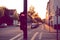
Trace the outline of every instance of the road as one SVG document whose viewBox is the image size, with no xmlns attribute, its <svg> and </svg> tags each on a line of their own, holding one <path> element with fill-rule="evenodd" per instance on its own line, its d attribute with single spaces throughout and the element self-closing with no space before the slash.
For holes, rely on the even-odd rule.
<svg viewBox="0 0 60 40">
<path fill-rule="evenodd" d="M 11 26 L 11 27 L 4 28 L 0 28 L 0 40 L 21 40 L 19 38 L 22 37 L 23 34 L 22 29 L 21 31 L 19 27 L 15 27 Z M 21 38 L 21 39 L 22 39 L 23 38 Z"/>
<path fill-rule="evenodd" d="M 49 26 L 45 24 L 41 24 L 40 26 L 39 24 L 39 27 L 33 29 L 29 28 L 28 27 L 27 31 L 28 38 L 26 39 L 31 40 L 56 40 L 57 38 L 55 37 L 57 37 L 56 33 L 57 35 L 55 28 L 54 30 L 51 26 L 50 29 L 50 33 L 49 30 Z M 15 27 L 11 26 L 11 27 L 4 28 L 0 28 L 0 40 L 23 40 L 23 34 L 22 29 L 21 31 L 19 27 Z M 60 40 L 60 33 L 58 33 L 59 37 L 58 35 L 59 38 L 58 39 Z M 30 25 L 26 26 L 29 27 L 32 25 Z"/>
<path fill-rule="evenodd" d="M 55 28 L 54 30 L 51 26 L 50 29 L 50 33 L 49 30 L 49 26 L 45 24 L 43 24 L 38 27 L 34 29 L 29 29 L 28 32 L 28 40 L 57 40 L 57 36 L 56 33 L 57 35 Z M 58 33 L 59 37 L 58 35 L 59 38 L 58 39 L 60 40 L 60 33 Z"/>
</svg>

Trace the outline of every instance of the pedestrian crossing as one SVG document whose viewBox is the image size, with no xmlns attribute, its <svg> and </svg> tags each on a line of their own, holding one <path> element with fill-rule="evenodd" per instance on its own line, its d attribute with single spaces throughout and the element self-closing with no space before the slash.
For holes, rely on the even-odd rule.
<svg viewBox="0 0 60 40">
<path fill-rule="evenodd" d="M 30 38 L 28 38 L 28 40 L 34 39 L 33 40 L 56 40 L 57 38 L 56 37 L 57 36 L 56 33 L 53 32 L 52 33 L 46 30 L 45 28 L 44 25 L 41 25 L 39 28 L 37 28 L 32 31 L 30 33 L 28 33 L 28 37 L 30 37 Z M 59 33 L 60 34 L 60 33 Z M 60 37 L 59 38 L 60 38 Z M 60 40 L 60 39 L 59 39 Z"/>
<path fill-rule="evenodd" d="M 31 36 L 31 38 L 29 40 L 37 40 L 38 39 L 38 40 L 56 40 L 56 33 L 44 33 L 44 32 L 36 32 L 36 33 L 34 33 L 34 35 Z M 60 37 L 59 37 L 60 38 Z M 59 40 L 60 40 L 60 39 Z"/>
<path fill-rule="evenodd" d="M 57 38 L 55 37 L 57 37 L 57 33 L 55 32 L 50 32 L 45 29 L 45 26 L 44 28 L 42 24 L 41 26 L 35 29 L 28 30 L 27 35 L 28 39 L 27 37 L 27 40 L 56 40 Z M 19 38 L 17 39 L 19 40 L 23 40 L 23 36 L 22 36 Z M 58 33 L 59 37 L 58 35 L 58 38 L 60 40 L 60 33 Z M 21 38 L 22 39 L 20 39 L 20 38 Z"/>
</svg>

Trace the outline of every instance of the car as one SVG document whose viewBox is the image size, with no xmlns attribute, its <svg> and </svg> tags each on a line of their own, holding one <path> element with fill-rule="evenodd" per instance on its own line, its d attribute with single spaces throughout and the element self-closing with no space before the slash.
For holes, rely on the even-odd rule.
<svg viewBox="0 0 60 40">
<path fill-rule="evenodd" d="M 0 25 L 0 28 L 4 28 L 8 26 L 6 25 L 8 24 L 4 23 Z"/>
<path fill-rule="evenodd" d="M 32 29 L 39 27 L 39 25 L 43 24 L 41 23 L 32 23 L 31 26 Z"/>
<path fill-rule="evenodd" d="M 17 27 L 21 26 L 20 25 L 20 23 L 16 24 Z"/>
</svg>

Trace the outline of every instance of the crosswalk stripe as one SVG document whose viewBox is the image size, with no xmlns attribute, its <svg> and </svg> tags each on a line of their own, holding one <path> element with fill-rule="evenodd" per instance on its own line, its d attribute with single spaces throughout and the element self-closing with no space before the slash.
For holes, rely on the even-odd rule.
<svg viewBox="0 0 60 40">
<path fill-rule="evenodd" d="M 19 38 L 16 40 L 20 40 L 23 39 L 23 36 Z"/>
<path fill-rule="evenodd" d="M 39 39 L 42 39 L 43 32 L 41 32 L 39 36 Z"/>
<path fill-rule="evenodd" d="M 11 40 L 13 40 L 17 38 L 23 34 L 21 33 L 19 33 L 19 34 L 10 39 Z"/>
<path fill-rule="evenodd" d="M 36 36 L 39 32 L 36 32 L 31 39 L 32 40 L 34 40 Z"/>
</svg>

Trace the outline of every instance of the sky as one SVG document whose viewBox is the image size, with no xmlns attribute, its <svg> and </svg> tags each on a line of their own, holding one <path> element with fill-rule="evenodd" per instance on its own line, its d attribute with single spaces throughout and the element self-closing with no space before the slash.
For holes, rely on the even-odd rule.
<svg viewBox="0 0 60 40">
<path fill-rule="evenodd" d="M 47 2 L 50 0 L 26 0 L 28 1 L 28 5 L 27 6 L 29 10 L 29 8 L 32 4 L 35 8 L 35 11 L 38 12 L 39 15 L 42 19 L 45 18 L 46 14 L 46 10 Z M 4 6 L 10 9 L 16 9 L 18 13 L 22 12 L 23 10 L 23 5 L 24 7 L 23 2 L 23 0 L 0 0 L 0 6 Z"/>
<path fill-rule="evenodd" d="M 42 19 L 44 19 L 46 16 L 46 12 L 47 2 L 50 0 L 28 0 L 28 11 L 29 9 L 29 8 L 32 4 L 35 8 L 35 10 Z"/>
<path fill-rule="evenodd" d="M 16 9 L 18 13 L 22 12 L 23 10 L 23 0 L 0 0 L 0 6 L 4 6 L 8 8 L 9 9 Z"/>
</svg>

